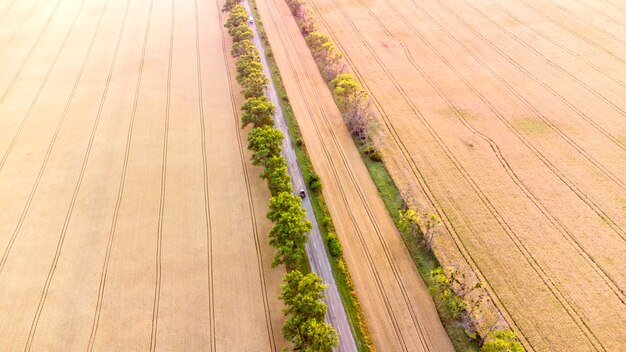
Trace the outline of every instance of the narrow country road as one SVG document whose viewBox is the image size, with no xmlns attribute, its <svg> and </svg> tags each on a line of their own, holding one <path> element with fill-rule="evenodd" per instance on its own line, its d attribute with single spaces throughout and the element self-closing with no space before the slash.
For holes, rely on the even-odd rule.
<svg viewBox="0 0 626 352">
<path fill-rule="evenodd" d="M 306 251 L 312 271 L 322 278 L 327 285 L 325 302 L 328 306 L 327 317 L 328 322 L 337 330 L 339 337 L 339 351 L 357 351 L 356 345 L 349 321 L 338 292 L 336 283 L 332 273 L 328 257 L 309 198 L 305 197 L 302 202 L 308 218 L 313 224 L 306 247 Z M 252 41 L 260 52 L 265 74 L 270 80 L 270 85 L 266 92 L 266 94 L 276 107 L 275 127 L 283 132 L 286 137 L 283 142 L 283 154 L 287 160 L 288 170 L 295 191 L 306 189 L 303 176 L 297 161 L 296 155 L 290 140 L 288 131 L 279 100 L 266 59 L 264 50 L 261 44 L 259 33 L 256 27 L 256 22 L 251 24 L 255 35 Z M 248 2 L 244 0 L 244 5 L 247 9 L 248 13 L 252 13 Z"/>
</svg>

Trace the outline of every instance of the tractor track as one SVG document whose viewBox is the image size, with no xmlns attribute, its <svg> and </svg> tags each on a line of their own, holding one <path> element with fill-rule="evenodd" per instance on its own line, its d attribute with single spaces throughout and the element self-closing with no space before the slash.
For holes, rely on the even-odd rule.
<svg viewBox="0 0 626 352">
<path fill-rule="evenodd" d="M 608 0 L 603 1 L 618 9 L 623 12 L 626 12 L 626 8 L 623 8 L 619 6 L 619 3 L 617 4 L 612 1 Z"/>
<path fill-rule="evenodd" d="M 6 49 L 13 40 L 16 34 L 19 33 L 23 25 L 26 21 L 31 15 L 36 5 L 39 0 L 35 0 L 31 6 L 28 12 L 21 20 L 19 24 L 16 28 L 12 33 L 7 41 L 0 51 L 0 57 L 2 57 Z M 1 21 L 2 17 L 0 17 Z"/>
<path fill-rule="evenodd" d="M 167 88 L 164 129 L 161 174 L 161 183 L 159 205 L 158 227 L 157 228 L 155 261 L 156 277 L 152 315 L 152 325 L 150 341 L 150 351 L 155 352 L 157 343 L 158 320 L 161 292 L 162 264 L 162 249 L 163 223 L 166 194 L 168 151 L 171 98 L 171 88 L 172 74 L 174 37 L 176 21 L 176 0 L 172 0 L 171 15 L 171 26 L 169 42 L 169 56 L 167 80 L 166 86 Z"/>
<path fill-rule="evenodd" d="M 618 78 L 602 70 L 602 69 L 574 51 L 559 43 L 553 40 L 549 37 L 543 33 L 530 26 L 521 19 L 496 2 L 490 2 L 491 5 L 495 6 L 512 18 L 517 22 L 530 30 L 537 35 L 543 38 L 567 53 L 576 58 L 580 61 L 586 64 L 600 74 L 619 85 L 623 88 L 626 88 L 626 83 Z"/>
<path fill-rule="evenodd" d="M 608 224 L 622 239 L 626 240 L 625 236 L 626 232 L 625 230 L 621 228 L 618 224 L 611 220 L 609 216 L 594 202 L 588 198 L 582 198 L 582 193 L 579 189 L 576 193 L 577 193 L 581 199 L 588 205 L 593 208 L 596 213 L 604 219 L 606 219 Z M 513 63 L 512 59 L 508 55 L 497 48 L 493 46 L 491 42 L 475 31 L 470 27 L 461 19 L 453 11 L 446 7 L 447 10 L 456 17 L 460 21 L 464 23 L 465 27 L 469 29 L 488 44 L 502 55 L 510 59 L 509 62 Z M 524 72 L 527 73 L 527 77 L 547 88 L 563 101 L 566 99 L 560 95 L 537 77 L 531 73 L 527 71 L 517 64 L 514 65 Z M 536 117 L 542 117 L 542 121 L 546 122 L 550 127 L 554 127 L 554 131 L 561 131 L 543 115 L 535 108 L 524 98 L 520 100 L 538 116 Z M 521 98 L 521 95 L 511 86 L 507 83 L 506 85 L 510 91 L 518 97 Z M 579 116 L 585 116 L 588 122 L 592 122 L 591 118 L 580 112 Z M 442 29 L 451 39 L 454 38 L 446 29 Z M 606 137 L 612 140 L 617 137 L 608 135 L 603 133 Z M 429 14 L 429 18 L 441 28 L 443 28 L 432 18 Z M 580 111 L 573 106 L 571 107 L 576 109 L 574 111 Z M 610 178 L 612 174 L 606 174 Z M 618 146 L 623 145 L 620 141 Z M 458 40 L 456 42 L 463 46 Z M 417 2 L 414 0 L 410 0 L 414 3 Z M 596 167 L 600 168 L 599 163 Z M 572 188 L 573 188 L 573 185 L 568 185 Z M 502 79 L 499 81 L 504 82 L 504 80 Z M 426 13 L 426 11 L 422 9 L 423 12 Z M 560 134 L 565 134 L 561 132 Z M 621 148 L 625 150 L 626 148 Z M 562 179 L 562 177 L 558 177 Z M 618 185 L 622 183 L 620 182 Z"/>
<path fill-rule="evenodd" d="M 465 1 L 465 3 L 484 18 L 490 22 L 501 31 L 531 52 L 542 59 L 546 63 L 552 67 L 565 75 L 609 106 L 618 113 L 624 117 L 626 117 L 626 111 L 606 97 L 589 85 L 576 77 L 572 73 L 560 66 L 518 37 L 513 33 L 503 27 L 482 11 L 469 2 Z M 470 30 L 481 38 L 484 38 L 494 50 L 498 51 L 502 55 L 508 57 L 510 62 L 515 62 L 515 65 L 521 67 L 522 65 L 511 57 L 482 35 L 479 35 L 478 31 L 474 27 Z M 442 6 L 452 12 L 448 6 L 444 5 L 442 1 L 438 1 Z M 470 28 L 469 24 L 463 20 L 461 20 Z M 460 15 L 455 17 L 461 19 Z"/>
<path fill-rule="evenodd" d="M 441 2 L 438 1 L 441 5 L 471 32 L 499 54 L 502 57 L 514 66 L 521 72 L 529 78 L 540 85 L 556 98 L 561 101 L 580 117 L 588 123 L 595 129 L 613 142 L 617 146 L 626 152 L 626 143 L 620 140 L 595 121 L 589 116 L 574 105 L 574 104 L 521 65 L 510 56 L 497 47 L 488 39 L 478 32 L 452 10 Z M 414 3 L 417 3 L 413 0 Z"/>
<path fill-rule="evenodd" d="M 7 95 L 12 88 L 17 79 L 20 75 L 26 63 L 35 49 L 38 47 L 39 42 L 42 38 L 46 32 L 46 30 L 55 14 L 62 0 L 58 0 L 52 12 L 46 21 L 43 28 L 38 35 L 35 41 L 22 61 L 17 71 L 13 76 L 8 86 L 4 91 L 0 97 L 0 104 L 2 104 Z M 4 162 L 4 157 L 0 163 L 2 166 Z M 20 126 L 20 131 L 23 124 L 23 122 Z"/>
<path fill-rule="evenodd" d="M 67 32 L 61 45 L 56 53 L 52 63 L 49 68 L 39 88 L 35 98 L 30 105 L 25 117 L 22 121 L 17 133 L 13 138 L 11 144 L 0 162 L 0 172 L 1 172 L 9 155 L 22 131 L 24 125 L 31 115 L 36 101 L 40 96 L 66 44 L 86 0 L 82 0 L 79 10 L 76 14 L 70 27 Z M 49 146 L 45 155 L 43 164 L 39 171 L 38 175 L 19 219 L 0 261 L 0 275 L 3 270 L 14 243 L 20 231 L 31 205 L 36 190 L 38 186 L 50 156 L 52 150 L 52 146 L 60 129 L 58 124 L 53 137 L 53 142 Z M 87 56 L 83 62 L 83 64 L 87 61 Z M 74 81 L 75 89 L 77 80 Z M 61 123 L 65 120 L 63 116 Z M 92 40 L 95 40 L 95 34 Z M 74 90 L 72 94 L 76 91 Z"/>
<path fill-rule="evenodd" d="M 432 87 L 454 112 L 458 119 L 472 132 L 476 132 L 479 137 L 488 143 L 511 179 L 542 214 L 580 254 L 600 276 L 623 304 L 626 304 L 626 298 L 616 282 L 600 267 L 598 263 L 582 246 L 567 229 L 564 224 L 555 217 L 522 182 L 502 154 L 497 144 L 489 137 L 472 127 L 470 123 L 426 73 L 414 60 L 405 43 L 395 38 L 375 15 L 370 11 L 371 15 L 375 18 L 377 23 L 384 29 L 388 36 L 403 46 L 407 58 L 411 63 L 429 83 Z M 574 186 L 572 182 L 563 175 L 539 150 L 510 124 L 503 114 L 499 111 L 474 87 L 429 43 L 401 13 L 391 6 L 388 0 L 384 2 L 412 29 L 416 36 L 420 38 L 458 77 L 462 79 L 468 89 L 478 96 L 485 105 L 496 116 L 517 136 L 519 140 L 537 156 L 556 176 L 584 201 L 587 196 Z M 599 217 L 603 215 L 597 213 Z"/>
<path fill-rule="evenodd" d="M 490 299 L 503 315 L 509 323 L 517 332 L 520 339 L 528 346 L 532 348 L 532 346 L 521 331 L 512 315 L 495 291 L 486 279 L 486 277 L 479 268 L 473 255 L 467 250 L 466 245 L 459 235 L 459 231 L 449 217 L 448 213 L 439 205 L 430 186 L 425 181 L 425 177 L 419 169 L 413 157 L 410 156 L 410 152 L 392 124 L 380 101 L 374 95 L 370 95 L 379 112 L 387 129 L 390 133 L 394 142 L 404 157 L 420 185 L 421 189 L 428 198 L 429 202 L 433 205 L 437 214 L 443 221 L 444 226 L 453 238 L 456 248 L 470 266 L 481 282 L 488 288 L 487 293 Z M 334 43 L 339 47 L 342 52 L 346 52 L 339 41 L 337 40 L 333 30 L 328 25 L 313 2 L 312 7 L 318 19 L 323 23 Z M 366 90 L 371 91 L 366 81 L 356 65 L 354 65 L 349 57 L 344 56 L 350 67 Z"/>
<path fill-rule="evenodd" d="M 264 244 L 263 185 L 252 177 L 256 169 L 246 163 L 245 134 L 238 129 L 236 82 L 226 88 L 234 74 L 225 72 L 227 41 L 215 10 L 221 0 L 211 1 L 57 0 L 18 1 L 2 22 L 0 52 L 13 34 L 1 59 L 11 63 L 3 73 L 0 93 L 3 122 L 0 171 L 3 181 L 2 247 L 0 251 L 1 300 L 9 305 L 0 315 L 4 331 L 2 349 L 36 351 L 41 349 L 92 350 L 112 348 L 161 350 L 170 348 L 192 350 L 279 350 L 285 342 L 280 335 L 280 301 L 274 297 L 280 282 L 280 272 L 266 269 L 270 248 Z M 0 17 L 11 1 L 0 4 Z"/>
<path fill-rule="evenodd" d="M 2 15 L 0 15 L 0 19 L 1 21 L 12 8 L 17 1 L 18 0 L 14 0 L 2 11 Z"/>
<path fill-rule="evenodd" d="M 9 154 L 13 148 L 31 114 L 33 109 L 41 94 L 54 68 L 71 32 L 71 27 L 67 32 L 61 45 L 55 55 L 53 61 L 45 75 L 43 80 L 38 89 L 34 98 L 29 107 L 25 116 L 22 120 L 18 128 L 2 158 L 0 161 L 0 171 L 2 170 Z M 53 17 L 54 12 L 48 19 L 45 26 L 34 45 L 30 49 L 26 57 L 22 62 L 17 72 L 13 77 L 9 85 L 0 98 L 0 104 L 2 104 L 9 91 L 10 91 L 22 70 L 26 62 L 36 47 L 52 17 Z M 78 17 L 78 11 L 72 23 L 73 25 Z M 61 1 L 59 0 L 55 8 L 55 13 Z"/>
<path fill-rule="evenodd" d="M 153 6 L 153 0 L 151 0 L 144 38 L 137 82 L 136 83 L 133 101 L 133 105 L 128 129 L 123 162 L 122 167 L 114 211 L 108 236 L 107 245 L 101 273 L 99 283 L 98 295 L 91 328 L 90 337 L 87 346 L 87 351 L 93 351 L 103 303 L 107 280 L 110 260 L 118 224 L 119 212 L 124 194 L 131 144 L 133 137 L 134 124 L 136 116 L 145 60 L 145 56 L 152 16 Z"/>
<path fill-rule="evenodd" d="M 226 42 L 223 29 L 220 33 L 222 47 L 221 47 L 224 60 L 224 69 L 227 75 L 229 96 L 232 109 L 232 115 L 237 138 L 241 167 L 246 185 L 246 191 L 248 196 L 249 212 L 252 224 L 257 260 L 258 271 L 262 292 L 262 297 L 269 342 L 271 350 L 278 351 L 278 347 L 274 337 L 274 328 L 272 324 L 267 294 L 267 288 L 265 279 L 265 275 L 263 271 L 264 265 L 261 252 L 260 238 L 259 234 L 255 208 L 254 206 L 250 181 L 250 174 L 246 162 L 246 158 L 244 152 L 244 146 L 237 105 L 235 101 L 233 85 L 233 80 L 230 68 L 228 64 L 228 58 L 230 54 L 226 48 Z M 221 11 L 219 1 L 216 0 L 220 27 L 223 28 L 223 21 L 220 15 Z"/>
<path fill-rule="evenodd" d="M 366 41 L 354 23 L 345 12 L 341 6 L 336 0 L 332 0 L 336 7 L 343 15 L 346 20 L 353 28 L 355 33 L 357 33 L 362 42 L 368 49 L 379 65 L 393 83 L 396 88 L 423 124 L 428 129 L 429 133 L 445 153 L 448 158 L 470 186 L 489 212 L 526 260 L 560 304 L 576 324 L 592 345 L 599 345 L 602 351 L 605 349 L 574 306 L 567 294 L 560 289 L 558 285 L 540 264 L 533 254 L 524 246 L 523 242 L 489 199 L 483 192 L 467 170 L 464 168 L 434 129 L 428 122 L 425 117 L 411 100 L 409 96 L 368 43 Z"/>
<path fill-rule="evenodd" d="M 583 1 L 577 0 L 573 0 L 575 1 L 579 4 L 592 9 L 599 14 L 611 20 L 609 21 L 611 22 L 618 26 L 624 27 L 623 22 L 618 19 L 615 18 L 611 15 L 599 9 L 591 4 L 588 3 Z M 623 11 L 621 8 L 617 7 L 617 9 Z"/>
<path fill-rule="evenodd" d="M 564 12 L 568 13 L 569 14 L 573 17 L 593 28 L 603 33 L 611 38 L 616 41 L 622 44 L 626 44 L 626 41 L 622 38 L 620 38 L 609 32 L 603 28 L 598 26 L 595 24 L 585 20 L 584 18 L 579 16 L 572 11 L 559 4 L 556 2 L 552 2 L 550 3 L 557 7 Z"/>
<path fill-rule="evenodd" d="M 96 133 L 98 129 L 101 118 L 104 105 L 117 60 L 119 49 L 124 32 L 130 1 L 127 4 L 124 17 L 114 52 L 105 87 L 91 133 L 85 155 L 83 159 L 78 180 L 72 195 L 71 202 L 65 217 L 61 234 L 57 243 L 54 259 L 49 271 L 38 305 L 36 313 L 32 323 L 25 349 L 24 351 L 27 352 L 31 350 L 38 323 L 48 294 L 50 285 L 52 281 L 62 250 L 64 242 L 77 198 L 80 191 L 91 153 L 92 148 Z M 98 25 L 99 30 L 102 18 L 105 12 L 106 2 L 105 2 Z M 89 51 L 93 45 L 93 41 L 99 31 L 95 31 Z M 83 69 L 86 62 L 86 57 L 83 66 Z M 75 91 L 76 87 L 75 85 L 72 95 Z M 69 109 L 69 101 L 67 107 Z"/>
<path fill-rule="evenodd" d="M 542 11 L 531 5 L 527 2 L 523 0 L 517 0 L 528 8 L 532 9 L 532 11 L 538 14 L 545 19 L 551 23 L 559 27 L 565 31 L 585 42 L 591 45 L 619 61 L 623 64 L 626 64 L 626 59 L 621 58 L 616 55 L 611 51 L 594 41 L 587 38 L 583 36 L 579 33 L 565 26 L 559 21 L 553 19 L 549 17 Z"/>
</svg>

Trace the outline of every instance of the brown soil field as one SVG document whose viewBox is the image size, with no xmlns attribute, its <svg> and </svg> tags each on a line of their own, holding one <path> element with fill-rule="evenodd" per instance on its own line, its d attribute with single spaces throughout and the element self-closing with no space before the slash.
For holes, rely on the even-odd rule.
<svg viewBox="0 0 626 352">
<path fill-rule="evenodd" d="M 415 197 L 415 203 L 438 213 L 445 222 L 435 248 L 444 264 L 472 270 L 487 286 L 490 298 L 531 351 L 617 351 L 626 350 L 626 134 L 626 6 L 618 1 L 564 0 L 465 1 L 459 0 L 310 0 L 309 4 L 318 18 L 319 28 L 331 36 L 366 89 L 370 92 L 380 115 L 380 146 L 384 152 L 386 164 L 402 191 Z"/>
<path fill-rule="evenodd" d="M 256 1 L 259 12 L 288 95 L 314 167 L 323 182 L 323 193 L 343 248 L 345 257 L 374 343 L 379 351 L 452 351 L 452 345 L 439 319 L 433 303 L 423 282 L 356 148 L 328 89 L 285 2 L 281 0 Z"/>
<path fill-rule="evenodd" d="M 65 351 L 92 350 L 237 351 L 278 350 L 286 344 L 280 337 L 282 318 L 278 296 L 283 270 L 269 268 L 273 254 L 266 237 L 270 224 L 264 217 L 269 191 L 250 163 L 244 136 L 239 127 L 240 88 L 233 83 L 228 34 L 222 26 L 221 1 L 83 0 L 0 1 L 0 302 L 0 350 Z"/>
</svg>

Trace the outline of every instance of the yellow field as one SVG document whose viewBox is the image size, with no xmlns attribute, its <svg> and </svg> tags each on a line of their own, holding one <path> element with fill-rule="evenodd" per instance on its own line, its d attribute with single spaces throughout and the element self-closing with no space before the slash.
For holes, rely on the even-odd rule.
<svg viewBox="0 0 626 352">
<path fill-rule="evenodd" d="M 221 21 L 220 4 L 213 1 L 85 0 L 0 1 L 0 272 L 0 351 L 152 350 L 227 351 L 277 350 L 285 345 L 279 334 L 282 321 L 278 296 L 282 270 L 269 268 L 273 254 L 266 237 L 270 225 L 264 216 L 269 193 L 251 166 L 238 123 L 239 87 L 231 86 L 228 44 Z"/>
<path fill-rule="evenodd" d="M 321 31 L 330 34 L 373 99 L 380 114 L 380 126 L 386 165 L 402 190 L 415 196 L 415 203 L 438 213 L 445 223 L 435 249 L 445 264 L 471 269 L 487 285 L 491 298 L 531 351 L 618 351 L 626 349 L 626 162 L 626 6 L 619 1 L 563 0 L 468 1 L 368 0 L 310 0 Z"/>
</svg>

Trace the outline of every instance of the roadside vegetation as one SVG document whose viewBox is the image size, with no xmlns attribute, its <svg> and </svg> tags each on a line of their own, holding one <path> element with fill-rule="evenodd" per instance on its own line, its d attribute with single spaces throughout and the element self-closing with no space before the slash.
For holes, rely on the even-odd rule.
<svg viewBox="0 0 626 352">
<path fill-rule="evenodd" d="M 346 63 L 332 41 L 327 35 L 316 31 L 314 19 L 304 0 L 286 0 L 288 5 L 317 64 L 321 74 L 326 80 L 345 123 L 354 140 L 383 199 L 432 296 L 443 324 L 457 351 L 479 350 L 483 352 L 508 351 L 520 352 L 525 350 L 513 331 L 509 329 L 501 315 L 493 322 L 483 321 L 481 309 L 486 293 L 481 282 L 476 280 L 452 267 L 443 268 L 432 250 L 441 222 L 437 215 L 409 206 L 409 194 L 403 195 L 398 190 L 382 162 L 382 156 L 373 143 L 373 137 L 377 131 L 375 113 L 367 93 L 349 71 Z"/>
<path fill-rule="evenodd" d="M 346 263 L 344 259 L 340 241 L 335 233 L 334 225 L 322 193 L 322 185 L 319 177 L 315 172 L 309 157 L 308 152 L 288 98 L 280 75 L 256 8 L 255 0 L 250 0 L 254 17 L 265 50 L 268 64 L 276 90 L 280 99 L 280 103 L 287 125 L 290 137 L 293 142 L 296 155 L 304 177 L 315 216 L 320 226 L 319 230 L 326 245 L 326 249 L 330 256 L 330 263 L 337 286 L 352 327 L 358 350 L 363 351 L 375 351 L 363 313 Z"/>
<path fill-rule="evenodd" d="M 280 298 L 285 302 L 287 319 L 282 329 L 284 337 L 295 344 L 294 350 L 301 351 L 330 351 L 337 346 L 337 333 L 330 324 L 324 322 L 327 306 L 321 301 L 325 298 L 323 293 L 327 286 L 323 284 L 321 278 L 313 273 L 303 275 L 298 269 L 287 273 L 284 279 L 284 283 L 281 287 L 281 293 Z"/>
<path fill-rule="evenodd" d="M 237 80 L 242 88 L 242 95 L 247 99 L 242 106 L 242 129 L 252 124 L 252 128 L 248 134 L 248 148 L 252 153 L 252 164 L 264 167 L 260 177 L 266 179 L 272 196 L 269 201 L 267 218 L 274 222 L 269 234 L 269 243 L 277 250 L 271 267 L 284 264 L 287 270 L 284 278 L 280 297 L 285 303 L 284 313 L 287 319 L 282 329 L 283 336 L 292 343 L 294 351 L 331 351 L 338 343 L 338 336 L 333 327 L 325 322 L 327 307 L 322 301 L 326 287 L 315 273 L 303 274 L 301 270 L 308 271 L 302 264 L 306 259 L 305 247 L 307 235 L 313 225 L 307 220 L 305 211 L 298 196 L 294 195 L 285 159 L 281 154 L 284 135 L 277 129 L 273 128 L 273 116 L 276 109 L 264 93 L 270 81 L 264 74 L 259 52 L 251 41 L 254 35 L 248 23 L 249 15 L 244 7 L 238 1 L 228 0 L 222 10 L 231 12 L 225 25 L 233 40 L 231 54 L 236 58 Z"/>
</svg>

